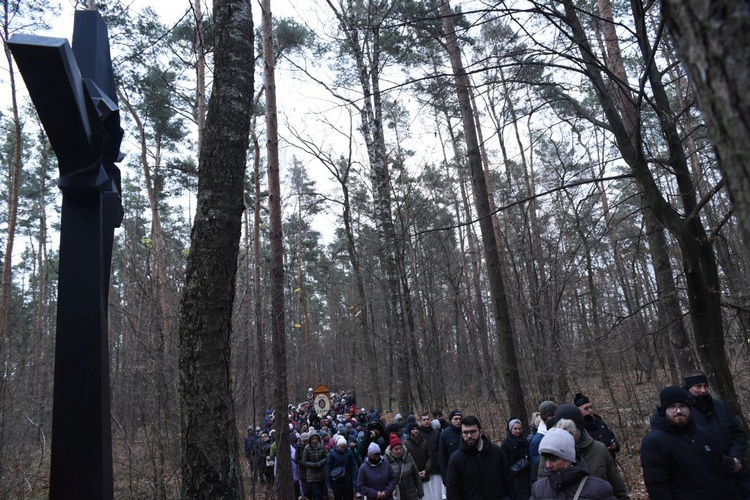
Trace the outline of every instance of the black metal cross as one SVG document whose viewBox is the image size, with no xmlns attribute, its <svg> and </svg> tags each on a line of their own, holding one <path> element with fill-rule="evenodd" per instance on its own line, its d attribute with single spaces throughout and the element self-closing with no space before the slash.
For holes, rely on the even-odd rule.
<svg viewBox="0 0 750 500">
<path fill-rule="evenodd" d="M 61 219 L 57 322 L 50 484 L 50 498 L 105 499 L 113 497 L 113 485 L 107 308 L 114 230 L 122 221 L 120 172 L 115 163 L 119 161 L 122 136 L 106 25 L 97 11 L 76 11 L 72 50 L 66 39 L 16 34 L 8 43 L 58 160 L 60 175 L 58 184 L 63 193 Z"/>
</svg>

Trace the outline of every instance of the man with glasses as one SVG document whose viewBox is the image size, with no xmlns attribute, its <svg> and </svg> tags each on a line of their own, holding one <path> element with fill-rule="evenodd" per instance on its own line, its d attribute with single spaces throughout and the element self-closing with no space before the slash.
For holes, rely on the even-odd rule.
<svg viewBox="0 0 750 500">
<path fill-rule="evenodd" d="M 681 387 L 671 386 L 663 389 L 660 394 L 660 403 L 651 419 L 651 431 L 644 437 L 641 447 L 641 462 L 646 488 L 652 500 L 666 499 L 697 500 L 720 499 L 736 499 L 731 487 L 731 482 L 721 466 L 722 455 L 710 433 L 694 424 L 691 414 L 691 399 L 689 393 Z"/>
<path fill-rule="evenodd" d="M 478 418 L 474 416 L 467 416 L 462 419 L 461 426 L 461 439 L 458 451 L 452 454 L 449 461 L 446 482 L 447 500 L 501 500 L 510 496 L 510 485 L 511 481 L 510 468 L 500 447 L 492 442 L 484 435 Z"/>
</svg>

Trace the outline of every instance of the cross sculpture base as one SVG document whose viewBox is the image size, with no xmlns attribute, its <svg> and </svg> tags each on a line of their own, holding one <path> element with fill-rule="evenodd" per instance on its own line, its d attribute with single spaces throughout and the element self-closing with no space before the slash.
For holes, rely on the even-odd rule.
<svg viewBox="0 0 750 500">
<path fill-rule="evenodd" d="M 63 195 L 61 221 L 50 484 L 50 499 L 113 499 L 113 484 L 107 307 L 114 229 L 120 225 L 123 215 L 120 193 L 120 173 L 115 163 L 122 159 L 119 150 L 122 137 L 106 26 L 98 11 L 77 11 L 75 17 L 73 47 L 64 39 L 23 35 L 12 36 L 9 45 L 58 160 L 60 175 L 58 183 Z"/>
</svg>

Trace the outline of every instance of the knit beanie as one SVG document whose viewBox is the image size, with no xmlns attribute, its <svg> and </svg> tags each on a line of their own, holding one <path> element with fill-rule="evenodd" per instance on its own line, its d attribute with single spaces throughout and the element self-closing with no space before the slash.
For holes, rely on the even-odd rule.
<svg viewBox="0 0 750 500">
<path fill-rule="evenodd" d="M 395 416 L 394 420 L 397 422 L 399 422 L 403 421 L 403 418 L 401 414 L 399 413 L 398 412 Z"/>
<path fill-rule="evenodd" d="M 441 429 L 441 425 L 439 420 L 438 419 L 434 419 L 431 421 L 431 425 L 434 430 L 439 430 Z"/>
<path fill-rule="evenodd" d="M 410 434 L 412 430 L 418 427 L 417 423 L 416 422 L 412 422 L 408 424 L 407 425 L 405 429 L 407 434 Z"/>
<path fill-rule="evenodd" d="M 379 455 L 382 453 L 378 444 L 374 442 L 371 442 L 368 447 L 367 452 L 367 456 L 374 455 Z"/>
<path fill-rule="evenodd" d="M 684 378 L 684 388 L 688 390 L 695 385 L 699 383 L 703 383 L 708 384 L 707 375 L 701 374 L 693 376 L 687 377 Z"/>
<path fill-rule="evenodd" d="M 564 404 L 559 406 L 555 412 L 555 421 L 557 422 L 564 418 L 572 420 L 576 425 L 576 426 L 579 431 L 583 431 L 585 427 L 582 414 L 580 410 L 577 406 L 570 404 Z"/>
<path fill-rule="evenodd" d="M 453 419 L 453 417 L 458 416 L 462 417 L 462 412 L 459 410 L 453 410 L 452 412 L 451 410 L 449 417 L 449 421 Z"/>
<path fill-rule="evenodd" d="M 390 440 L 389 444 L 391 449 L 392 449 L 397 446 L 402 446 L 402 442 L 399 437 L 394 435 L 390 439 Z"/>
<path fill-rule="evenodd" d="M 508 424 L 508 430 L 511 431 L 513 427 L 517 424 L 521 424 L 521 423 L 520 419 L 515 418 L 515 419 L 510 420 Z"/>
<path fill-rule="evenodd" d="M 580 393 L 577 393 L 574 398 L 574 402 L 575 406 L 580 408 L 582 406 L 586 404 L 591 403 L 590 402 L 589 398 Z"/>
<path fill-rule="evenodd" d="M 683 388 L 675 386 L 667 386 L 660 393 L 660 407 L 664 410 L 671 405 L 677 403 L 682 403 L 687 405 L 691 405 L 690 394 Z"/>
<path fill-rule="evenodd" d="M 336 440 L 336 445 L 337 447 L 342 444 L 345 445 L 347 444 L 347 439 L 342 436 L 338 436 Z"/>
<path fill-rule="evenodd" d="M 550 416 L 554 414 L 558 407 L 556 403 L 552 401 L 545 401 L 540 404 L 538 411 L 543 422 Z"/>
<path fill-rule="evenodd" d="M 548 453 L 572 463 L 576 462 L 575 442 L 573 436 L 568 432 L 559 428 L 550 428 L 542 439 L 539 446 L 539 454 Z"/>
</svg>

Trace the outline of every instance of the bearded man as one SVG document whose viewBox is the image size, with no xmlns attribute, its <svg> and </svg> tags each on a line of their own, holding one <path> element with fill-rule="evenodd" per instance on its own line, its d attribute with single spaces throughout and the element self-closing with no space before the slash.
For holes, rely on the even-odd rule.
<svg viewBox="0 0 750 500">
<path fill-rule="evenodd" d="M 736 499 L 731 483 L 722 466 L 722 456 L 712 435 L 703 428 L 695 425 L 692 417 L 691 398 L 688 392 L 681 387 L 671 386 L 663 389 L 660 394 L 660 404 L 651 418 L 651 429 L 643 439 L 641 447 L 641 463 L 646 487 L 651 500 L 670 500 L 674 499 L 687 500 Z"/>
</svg>

